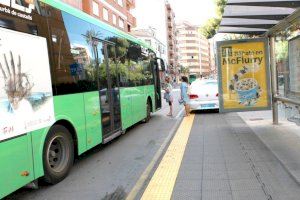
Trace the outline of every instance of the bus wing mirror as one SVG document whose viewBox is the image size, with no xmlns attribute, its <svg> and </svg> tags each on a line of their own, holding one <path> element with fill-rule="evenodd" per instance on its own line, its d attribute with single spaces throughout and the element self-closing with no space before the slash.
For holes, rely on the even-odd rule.
<svg viewBox="0 0 300 200">
<path fill-rule="evenodd" d="M 166 71 L 166 68 L 164 60 L 160 58 L 157 58 L 157 62 L 160 70 L 162 71 Z"/>
</svg>

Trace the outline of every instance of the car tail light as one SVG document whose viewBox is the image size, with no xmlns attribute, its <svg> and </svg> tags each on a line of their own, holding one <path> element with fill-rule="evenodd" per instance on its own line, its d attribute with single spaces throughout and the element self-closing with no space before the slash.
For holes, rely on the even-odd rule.
<svg viewBox="0 0 300 200">
<path fill-rule="evenodd" d="M 216 96 L 217 98 L 219 95 L 219 93 L 217 93 Z"/>
<path fill-rule="evenodd" d="M 191 94 L 189 95 L 190 99 L 194 99 L 198 98 L 198 95 L 194 94 Z"/>
</svg>

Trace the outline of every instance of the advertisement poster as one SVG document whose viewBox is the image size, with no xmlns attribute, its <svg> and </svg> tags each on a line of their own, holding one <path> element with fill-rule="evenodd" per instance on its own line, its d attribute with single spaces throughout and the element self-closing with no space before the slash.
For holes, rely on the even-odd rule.
<svg viewBox="0 0 300 200">
<path fill-rule="evenodd" d="M 271 96 L 269 80 L 268 45 L 267 40 L 263 39 L 248 39 L 250 40 L 230 41 L 223 41 L 218 43 L 218 57 L 219 79 L 219 88 L 220 110 L 221 112 L 242 111 L 249 111 L 270 109 L 270 96 Z"/>
<path fill-rule="evenodd" d="M 26 133 L 35 130 L 49 126 L 54 122 L 54 112 L 52 86 L 51 81 L 48 54 L 46 39 L 44 38 L 0 28 L 0 111 L 1 115 L 0 120 L 0 141 L 6 140 Z"/>
<path fill-rule="evenodd" d="M 290 91 L 299 95 L 300 97 L 300 36 L 297 36 L 297 37 L 289 41 L 289 68 L 290 74 L 289 72 L 290 82 Z"/>
</svg>

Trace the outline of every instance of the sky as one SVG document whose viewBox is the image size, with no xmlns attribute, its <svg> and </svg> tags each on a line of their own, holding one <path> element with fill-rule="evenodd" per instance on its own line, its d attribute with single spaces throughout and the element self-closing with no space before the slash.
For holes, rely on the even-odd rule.
<svg viewBox="0 0 300 200">
<path fill-rule="evenodd" d="M 167 45 L 167 37 L 165 7 L 165 0 L 136 0 L 136 7 L 132 13 L 136 17 L 137 21 L 137 29 L 142 29 L 151 27 L 155 29 L 157 38 L 164 44 Z M 215 16 L 215 9 L 214 0 L 169 0 L 169 4 L 170 3 L 175 13 L 175 18 L 176 22 L 187 21 L 194 25 L 202 25 L 210 18 Z"/>
<path fill-rule="evenodd" d="M 215 9 L 214 0 L 168 0 L 175 13 L 175 18 L 176 22 L 187 21 L 194 25 L 201 25 L 205 23 L 208 19 L 215 16 Z M 139 27 L 143 26 L 143 22 L 147 22 L 151 20 L 156 21 L 161 18 L 161 12 L 163 12 L 164 6 L 164 0 L 136 0 L 136 8 L 133 12 L 137 19 L 138 28 Z M 147 14 L 150 12 L 151 10 L 151 14 Z"/>
<path fill-rule="evenodd" d="M 182 21 L 186 20 L 195 25 L 202 25 L 210 18 L 215 16 L 215 5 L 213 0 L 168 0 L 171 5 L 175 13 L 175 17 L 176 21 Z"/>
</svg>

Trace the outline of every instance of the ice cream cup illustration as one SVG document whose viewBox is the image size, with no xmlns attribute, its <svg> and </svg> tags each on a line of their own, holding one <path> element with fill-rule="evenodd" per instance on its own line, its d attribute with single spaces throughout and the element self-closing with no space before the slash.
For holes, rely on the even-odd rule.
<svg viewBox="0 0 300 200">
<path fill-rule="evenodd" d="M 258 97 L 258 92 L 259 88 L 258 84 L 256 80 L 252 78 L 244 78 L 235 83 L 235 89 L 237 92 L 239 98 L 239 102 L 242 104 L 244 104 L 251 101 L 251 100 L 259 98 Z"/>
</svg>

